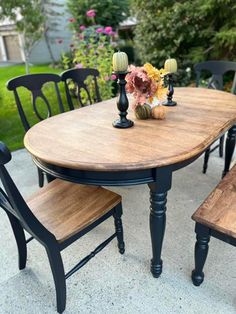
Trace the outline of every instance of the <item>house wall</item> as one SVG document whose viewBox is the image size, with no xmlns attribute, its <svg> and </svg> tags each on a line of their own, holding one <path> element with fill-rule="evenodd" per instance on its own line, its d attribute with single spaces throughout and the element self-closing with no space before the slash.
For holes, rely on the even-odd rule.
<svg viewBox="0 0 236 314">
<path fill-rule="evenodd" d="M 0 22 L 0 62 L 23 62 L 25 58 L 24 52 L 21 45 L 22 41 L 21 35 L 16 32 L 15 25 L 7 19 Z M 56 61 L 60 60 L 61 54 L 68 51 L 71 41 L 73 35 L 71 30 L 69 28 L 69 24 L 68 20 L 70 16 L 66 8 L 65 0 L 57 0 L 57 3 L 62 4 L 62 6 L 54 8 L 62 15 L 53 17 L 53 19 L 56 19 L 58 24 L 56 27 L 56 30 L 49 32 L 50 44 L 53 55 Z M 32 50 L 30 56 L 30 63 L 35 64 L 39 64 L 48 63 L 52 62 L 46 43 L 44 39 L 41 39 L 35 46 Z M 58 44 L 58 40 L 62 41 L 62 43 Z"/>
<path fill-rule="evenodd" d="M 65 0 L 58 0 L 56 1 L 64 6 L 58 8 L 58 12 L 62 15 L 54 18 L 58 21 L 57 31 L 49 32 L 50 40 L 50 44 L 55 60 L 60 60 L 61 54 L 68 51 L 71 40 L 73 35 L 71 30 L 69 28 L 69 24 L 68 20 L 70 17 L 66 7 Z M 36 45 L 33 49 L 30 56 L 30 62 L 34 64 L 46 63 L 50 63 L 52 61 L 46 44 L 44 39 L 42 39 Z M 62 40 L 62 43 L 58 44 L 58 40 Z"/>
<path fill-rule="evenodd" d="M 15 25 L 7 20 L 6 19 L 5 23 L 0 23 L 0 62 L 8 61 L 17 62 L 21 62 L 24 58 L 24 54 L 20 46 L 20 37 L 15 28 Z"/>
</svg>

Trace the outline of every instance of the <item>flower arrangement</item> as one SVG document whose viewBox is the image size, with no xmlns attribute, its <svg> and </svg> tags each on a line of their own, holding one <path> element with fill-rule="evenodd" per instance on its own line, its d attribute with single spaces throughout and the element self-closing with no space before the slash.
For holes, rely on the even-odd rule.
<svg viewBox="0 0 236 314">
<path fill-rule="evenodd" d="M 136 67 L 132 65 L 129 68 L 129 72 L 126 77 L 127 84 L 126 87 L 127 92 L 133 94 L 134 98 L 132 105 L 133 110 L 135 111 L 136 117 L 142 119 L 146 119 L 150 117 L 158 118 L 164 118 L 163 111 L 166 109 L 162 108 L 157 109 L 162 111 L 162 113 L 159 117 L 153 113 L 158 111 L 153 108 L 154 102 L 157 100 L 161 101 L 166 96 L 167 90 L 164 86 L 164 75 L 168 73 L 163 69 L 159 70 L 153 66 L 149 63 L 145 63 L 143 67 Z"/>
</svg>

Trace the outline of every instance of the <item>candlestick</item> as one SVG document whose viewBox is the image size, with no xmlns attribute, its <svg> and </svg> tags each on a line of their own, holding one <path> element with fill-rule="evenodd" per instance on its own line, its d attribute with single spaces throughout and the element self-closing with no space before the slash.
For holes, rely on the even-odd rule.
<svg viewBox="0 0 236 314">
<path fill-rule="evenodd" d="M 173 81 L 173 77 L 171 73 L 169 73 L 168 75 L 167 73 L 168 86 L 167 101 L 165 101 L 165 102 L 161 104 L 167 106 L 176 106 L 177 104 L 177 102 L 173 101 L 172 102 L 172 98 L 174 93 Z"/>
<path fill-rule="evenodd" d="M 120 51 L 113 54 L 113 68 L 114 72 L 126 72 L 128 67 L 128 57 L 126 53 L 124 52 L 120 52 Z"/>
<path fill-rule="evenodd" d="M 128 128 L 133 126 L 134 125 L 133 121 L 127 119 L 126 117 L 128 113 L 127 111 L 129 104 L 128 99 L 126 93 L 125 86 L 127 82 L 126 83 L 125 77 L 128 72 L 126 71 L 122 72 L 116 72 L 114 73 L 118 76 L 119 92 L 119 97 L 117 103 L 117 107 L 119 111 L 119 116 L 121 117 L 113 122 L 113 126 L 117 128 Z"/>
</svg>

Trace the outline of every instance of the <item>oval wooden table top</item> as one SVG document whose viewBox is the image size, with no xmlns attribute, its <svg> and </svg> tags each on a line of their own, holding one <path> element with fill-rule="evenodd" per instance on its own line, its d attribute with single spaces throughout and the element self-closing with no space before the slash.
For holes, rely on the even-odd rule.
<svg viewBox="0 0 236 314">
<path fill-rule="evenodd" d="M 213 142 L 236 122 L 236 96 L 225 92 L 199 88 L 175 88 L 174 100 L 179 104 L 175 107 L 168 107 L 166 120 L 137 120 L 130 109 L 128 117 L 134 121 L 135 125 L 128 129 L 118 129 L 113 127 L 112 123 L 118 116 L 118 111 L 116 105 L 116 99 L 112 99 L 90 106 L 61 114 L 45 120 L 33 126 L 26 134 L 24 140 L 25 147 L 34 157 L 47 163 L 71 169 L 75 169 L 95 171 L 120 171 L 137 170 L 161 167 L 186 161 L 201 153 Z"/>
</svg>

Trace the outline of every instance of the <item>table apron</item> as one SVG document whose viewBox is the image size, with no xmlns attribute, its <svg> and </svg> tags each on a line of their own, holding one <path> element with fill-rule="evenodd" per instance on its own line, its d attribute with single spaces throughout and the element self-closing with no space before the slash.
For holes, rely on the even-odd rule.
<svg viewBox="0 0 236 314">
<path fill-rule="evenodd" d="M 158 180 L 158 168 L 146 169 L 142 170 L 126 171 L 96 171 L 82 170 L 63 168 L 63 167 L 50 164 L 33 157 L 35 164 L 47 174 L 53 177 L 56 177 L 60 179 L 76 183 L 91 185 L 108 186 L 127 186 L 145 184 L 159 181 Z M 184 167 L 196 160 L 202 153 L 180 163 L 162 167 L 161 168 L 169 172 L 172 172 Z"/>
</svg>

